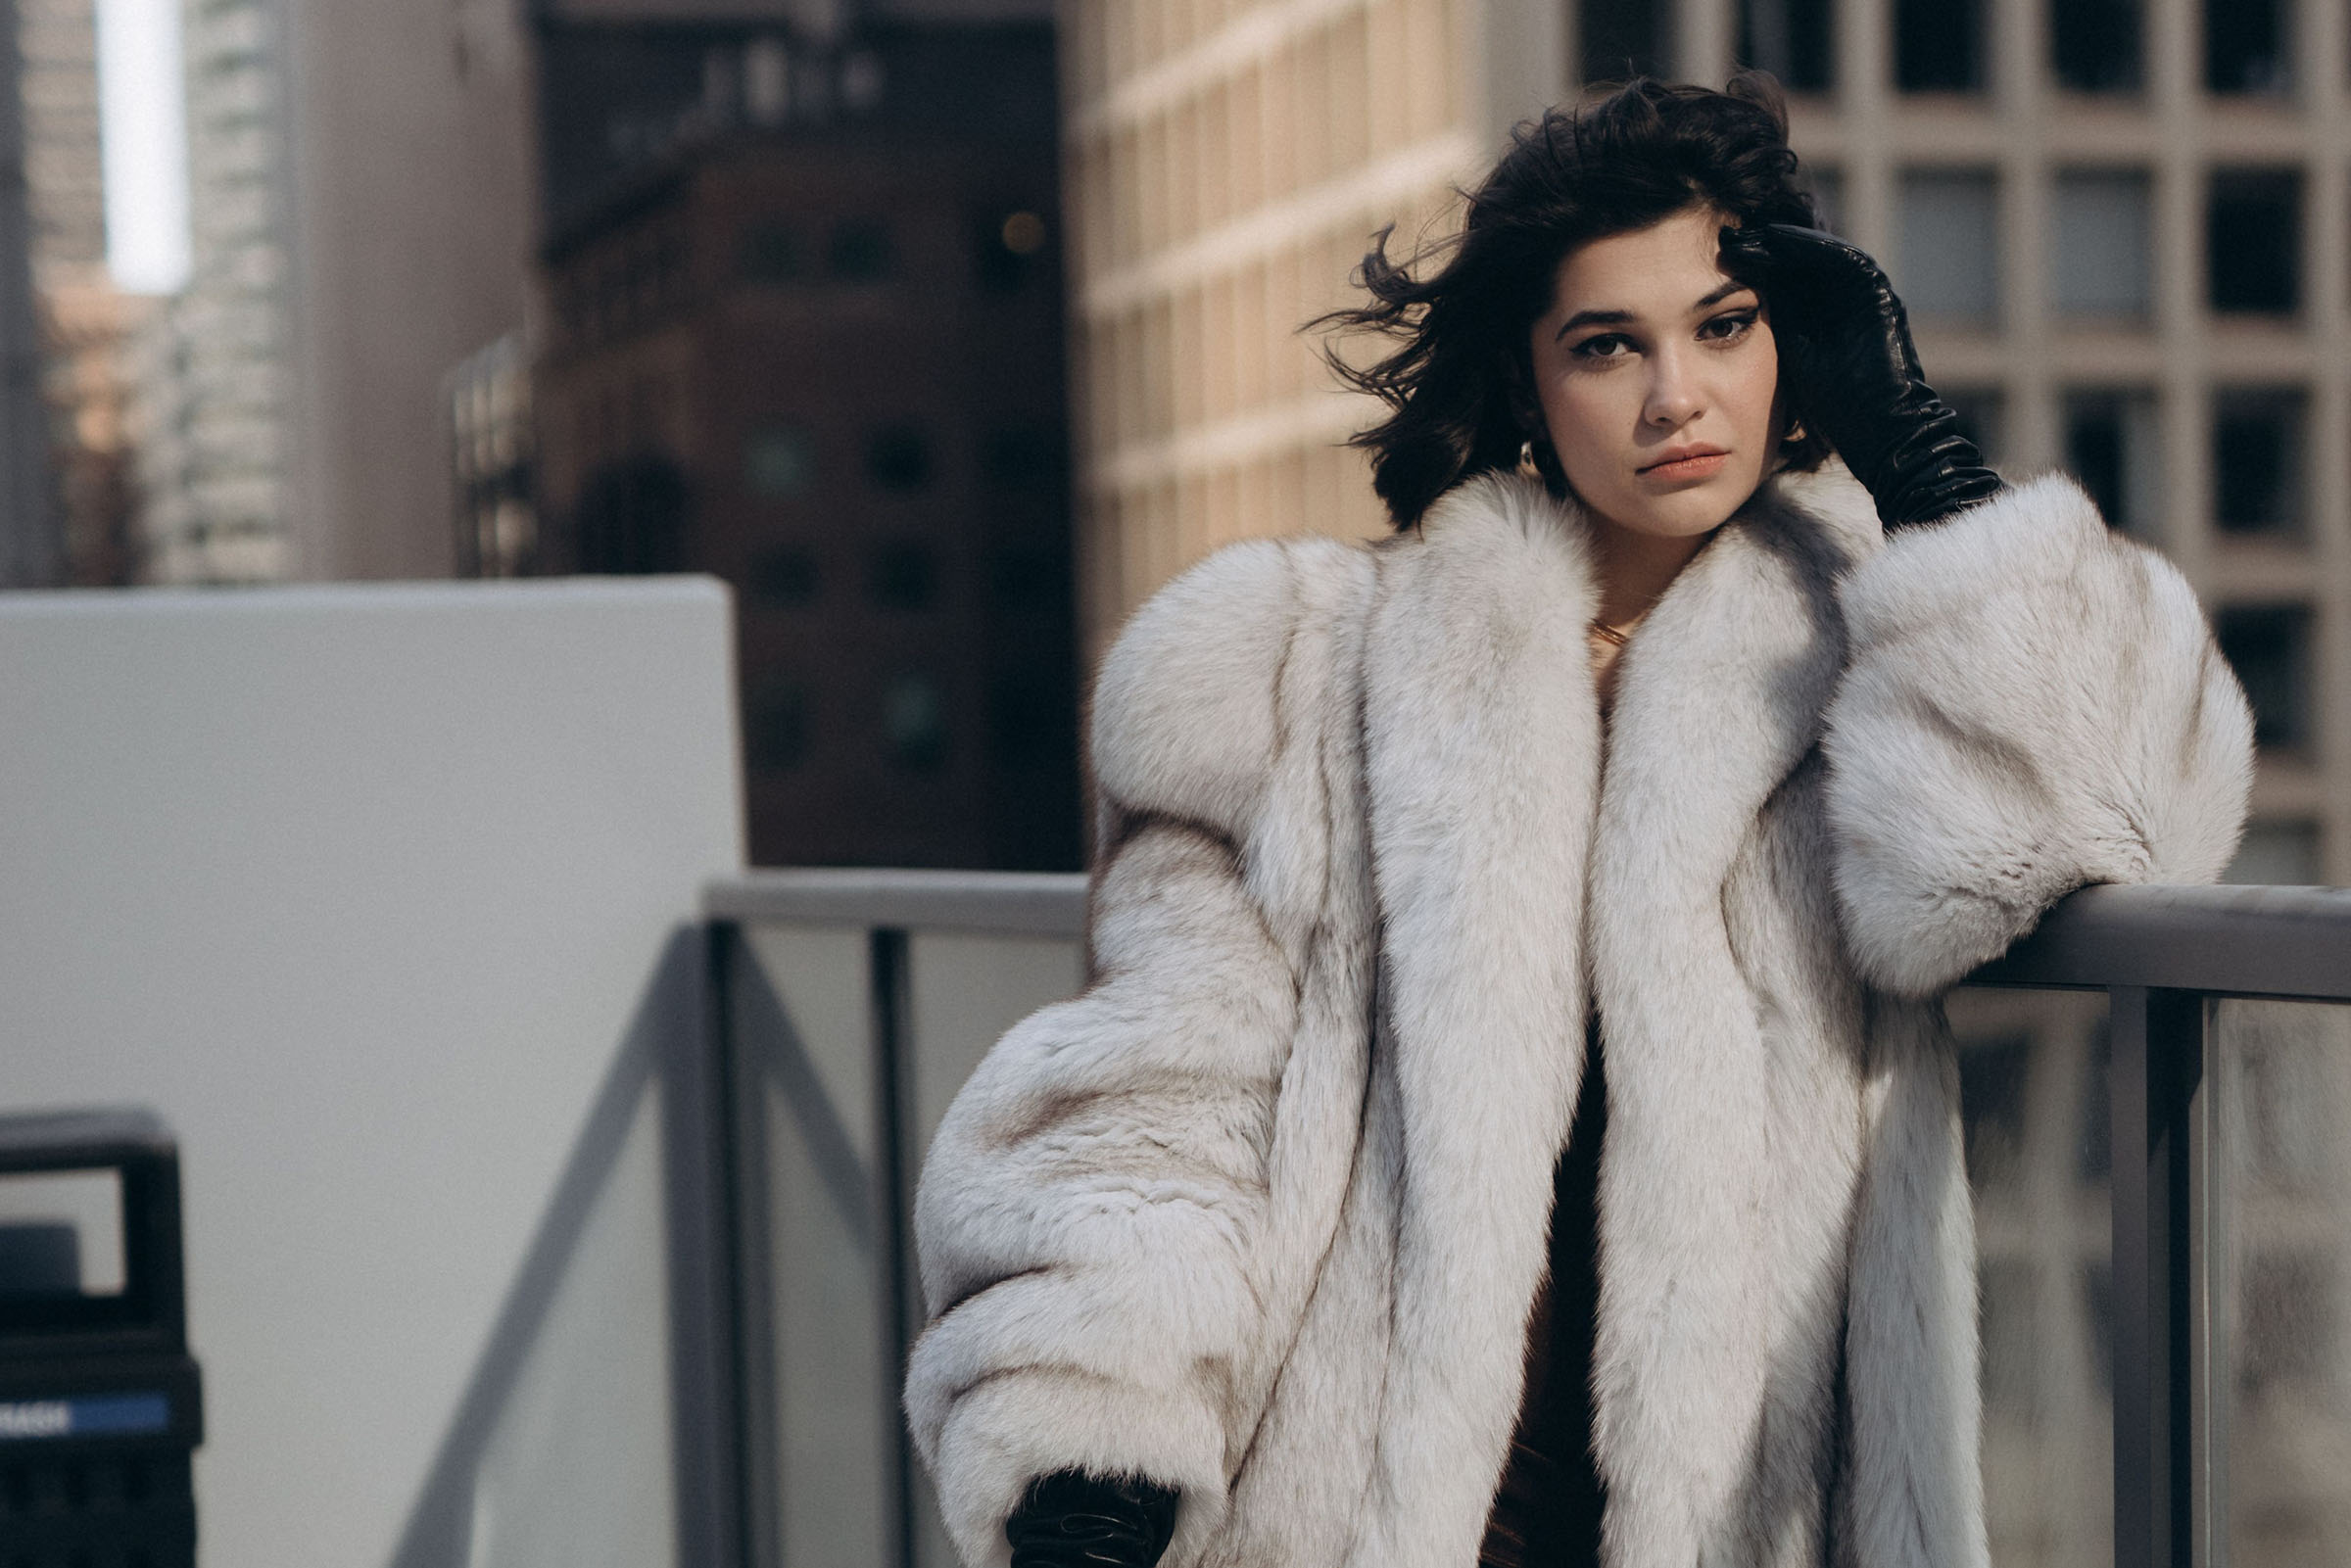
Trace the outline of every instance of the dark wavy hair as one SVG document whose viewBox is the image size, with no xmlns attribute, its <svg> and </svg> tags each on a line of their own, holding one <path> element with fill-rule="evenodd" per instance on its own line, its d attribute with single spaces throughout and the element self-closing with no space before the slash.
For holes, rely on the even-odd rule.
<svg viewBox="0 0 2351 1568">
<path fill-rule="evenodd" d="M 1399 528 L 1411 528 L 1438 497 L 1468 476 L 1517 465 L 1522 443 L 1536 437 L 1540 462 L 1555 491 L 1564 484 L 1545 441 L 1532 384 L 1527 334 L 1550 305 L 1558 266 L 1580 244 L 1651 225 L 1694 207 L 1711 208 L 1739 226 L 1783 222 L 1816 226 L 1814 204 L 1796 182 L 1798 160 L 1787 144 L 1785 108 L 1777 83 L 1761 72 L 1741 72 L 1721 92 L 1637 77 L 1582 110 L 1556 109 L 1514 129 L 1511 148 L 1472 196 L 1462 231 L 1398 262 L 1387 254 L 1392 227 L 1378 232 L 1355 281 L 1371 296 L 1369 304 L 1330 312 L 1308 325 L 1375 334 L 1395 346 L 1369 365 L 1351 364 L 1329 344 L 1323 355 L 1343 382 L 1380 398 L 1390 413 L 1349 443 L 1371 452 L 1375 489 Z M 1828 451 L 1815 437 L 1791 442 L 1784 455 L 1793 467 L 1816 466 Z"/>
</svg>

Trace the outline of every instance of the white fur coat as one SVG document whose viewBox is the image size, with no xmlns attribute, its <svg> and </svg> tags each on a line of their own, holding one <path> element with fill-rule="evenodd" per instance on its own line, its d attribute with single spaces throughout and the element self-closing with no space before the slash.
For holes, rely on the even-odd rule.
<svg viewBox="0 0 2351 1568">
<path fill-rule="evenodd" d="M 2083 883 L 2212 880 L 2232 853 L 2251 774 L 2248 712 L 2184 582 L 2156 555 L 2112 534 L 2070 482 L 2047 478 L 1887 545 L 1860 490 L 1840 474 L 1772 484 L 1703 547 L 1631 640 L 1604 752 L 1584 629 L 1595 602 L 1579 516 L 1523 480 L 1488 477 L 1456 490 L 1415 530 L 1371 548 L 1307 539 L 1236 545 L 1186 574 L 1138 613 L 1107 660 L 1095 697 L 1093 758 L 1103 809 L 1085 992 L 1014 1027 L 961 1092 L 931 1149 L 916 1214 L 929 1326 L 913 1353 L 906 1405 L 960 1552 L 976 1568 L 1006 1561 L 1002 1525 L 1031 1476 L 1066 1468 L 1142 1476 L 1181 1492 L 1170 1568 L 1470 1568 L 1521 1399 L 1527 1314 L 1546 1263 L 1549 1209 L 1596 1006 L 1607 1056 L 1595 1427 L 1610 1568 L 1978 1568 L 1987 1561 L 1979 1479 L 1975 1259 L 1950 1044 L 1934 998 Z"/>
</svg>

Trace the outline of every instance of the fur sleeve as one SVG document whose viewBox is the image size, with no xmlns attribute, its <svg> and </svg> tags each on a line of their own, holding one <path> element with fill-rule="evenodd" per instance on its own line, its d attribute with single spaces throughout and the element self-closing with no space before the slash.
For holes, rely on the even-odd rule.
<svg viewBox="0 0 2351 1568">
<path fill-rule="evenodd" d="M 2005 950 L 2062 895 L 2087 883 L 2211 882 L 2227 868 L 2242 827 L 2252 768 L 2250 712 L 2186 582 L 2155 552 L 2112 533 L 2073 482 L 2054 475 L 2010 491 L 1943 524 L 1901 534 L 1848 579 L 1841 595 L 1850 638 L 1849 668 L 1828 714 L 1829 816 L 1837 837 L 1836 884 L 1849 947 L 1865 979 L 1899 996 L 1931 995 Z"/>
<path fill-rule="evenodd" d="M 1368 571 L 1360 551 L 1329 544 L 1238 546 L 1190 572 L 1141 610 L 1108 657 L 1096 690 L 1093 759 L 1104 823 L 1088 919 L 1092 979 L 1082 995 L 1031 1016 L 998 1042 L 953 1104 L 931 1148 L 917 1197 L 916 1235 L 929 1325 L 910 1357 L 907 1414 L 961 1556 L 976 1568 L 1007 1561 L 1003 1525 L 1031 1477 L 1063 1469 L 1140 1476 L 1181 1493 L 1170 1562 L 1188 1561 L 1223 1520 L 1228 1479 L 1264 1398 L 1255 1373 L 1271 1336 L 1265 1260 L 1276 1106 L 1300 1004 L 1291 932 L 1306 914 L 1253 890 L 1253 878 L 1285 888 L 1317 884 L 1292 867 L 1264 870 L 1266 823 L 1282 817 L 1283 705 L 1301 694 L 1290 655 L 1319 601 Z"/>
</svg>

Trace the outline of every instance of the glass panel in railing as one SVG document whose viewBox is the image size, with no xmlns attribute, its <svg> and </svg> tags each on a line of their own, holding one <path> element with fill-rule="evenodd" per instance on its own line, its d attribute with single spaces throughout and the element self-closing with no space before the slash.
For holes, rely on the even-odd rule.
<svg viewBox="0 0 2351 1568">
<path fill-rule="evenodd" d="M 586 1150 L 593 1186 L 582 1189 L 588 1210 L 552 1281 L 526 1278 L 518 1288 L 526 1298 L 550 1292 L 519 1354 L 523 1360 L 491 1413 L 492 1426 L 473 1477 L 465 1568 L 662 1568 L 676 1561 L 668 1286 L 663 1211 L 661 1091 L 649 1080 L 639 1091 L 616 1148 Z"/>
<path fill-rule="evenodd" d="M 783 1564 L 882 1564 L 894 1554 L 889 1502 L 897 1441 L 896 1375 L 879 1169 L 878 1081 L 869 935 L 859 928 L 759 925 L 744 928 L 744 963 L 737 967 L 732 1007 L 738 1048 L 754 1073 L 766 1149 L 766 1182 L 752 1204 L 765 1217 L 768 1363 L 774 1369 L 765 1420 L 774 1470 L 777 1549 Z"/>
<path fill-rule="evenodd" d="M 2217 1006 L 2212 1070 L 2218 1092 L 2209 1137 L 2210 1364 L 2218 1370 L 2209 1447 L 2212 1494 L 2229 1568 L 2299 1568 L 2351 1563 L 2351 1007 L 2230 999 Z"/>
<path fill-rule="evenodd" d="M 918 1163 L 952 1098 L 991 1045 L 1015 1023 L 1038 1008 L 1076 994 L 1083 982 L 1083 946 L 1076 940 L 1028 936 L 917 931 L 909 939 L 911 1051 L 908 1066 L 911 1079 L 909 1152 Z"/>
<path fill-rule="evenodd" d="M 1999 1568 L 2111 1568 L 2113 1512 L 2110 1354 L 2111 1242 L 2106 1004 L 2104 994 L 1965 988 L 1951 993 L 1947 1010 L 1958 1044 L 1968 1172 L 1974 1190 L 1981 1267 L 1984 1417 L 1983 1455 L 1992 1562 Z"/>
<path fill-rule="evenodd" d="M 910 1195 L 922 1156 L 952 1099 L 988 1048 L 1012 1025 L 1040 1007 L 1075 994 L 1083 984 L 1083 951 L 1080 941 L 1051 938 L 974 933 L 916 931 L 908 941 L 908 1049 L 904 1065 L 909 1125 L 905 1133 Z M 916 1568 L 955 1568 L 956 1557 L 946 1538 L 928 1480 L 919 1470 L 914 1480 Z"/>
</svg>

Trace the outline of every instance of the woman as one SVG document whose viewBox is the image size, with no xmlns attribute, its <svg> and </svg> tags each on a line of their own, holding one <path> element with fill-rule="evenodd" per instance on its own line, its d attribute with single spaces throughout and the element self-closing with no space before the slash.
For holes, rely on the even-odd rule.
<svg viewBox="0 0 2351 1568">
<path fill-rule="evenodd" d="M 1087 991 L 1016 1026 L 966 1086 L 933 1145 L 916 1214 L 931 1323 L 912 1355 L 907 1408 L 966 1562 L 1468 1568 L 1468 1564 L 1981 1565 L 1973 1241 L 1951 1047 L 1935 998 L 2085 882 L 2211 880 L 2231 856 L 2250 779 L 2249 718 L 2185 585 L 2059 477 L 2003 490 L 1921 378 L 1898 303 L 1869 259 L 1814 230 L 1769 90 L 1634 85 L 1520 132 L 1440 265 L 1366 261 L 1372 304 L 1346 318 L 1390 333 L 1395 352 L 1356 377 L 1392 410 L 1364 440 L 1399 534 L 1368 550 L 1325 540 L 1244 543 L 1200 565 L 1139 611 L 1104 664 L 1093 714 L 1100 822 Z"/>
</svg>

